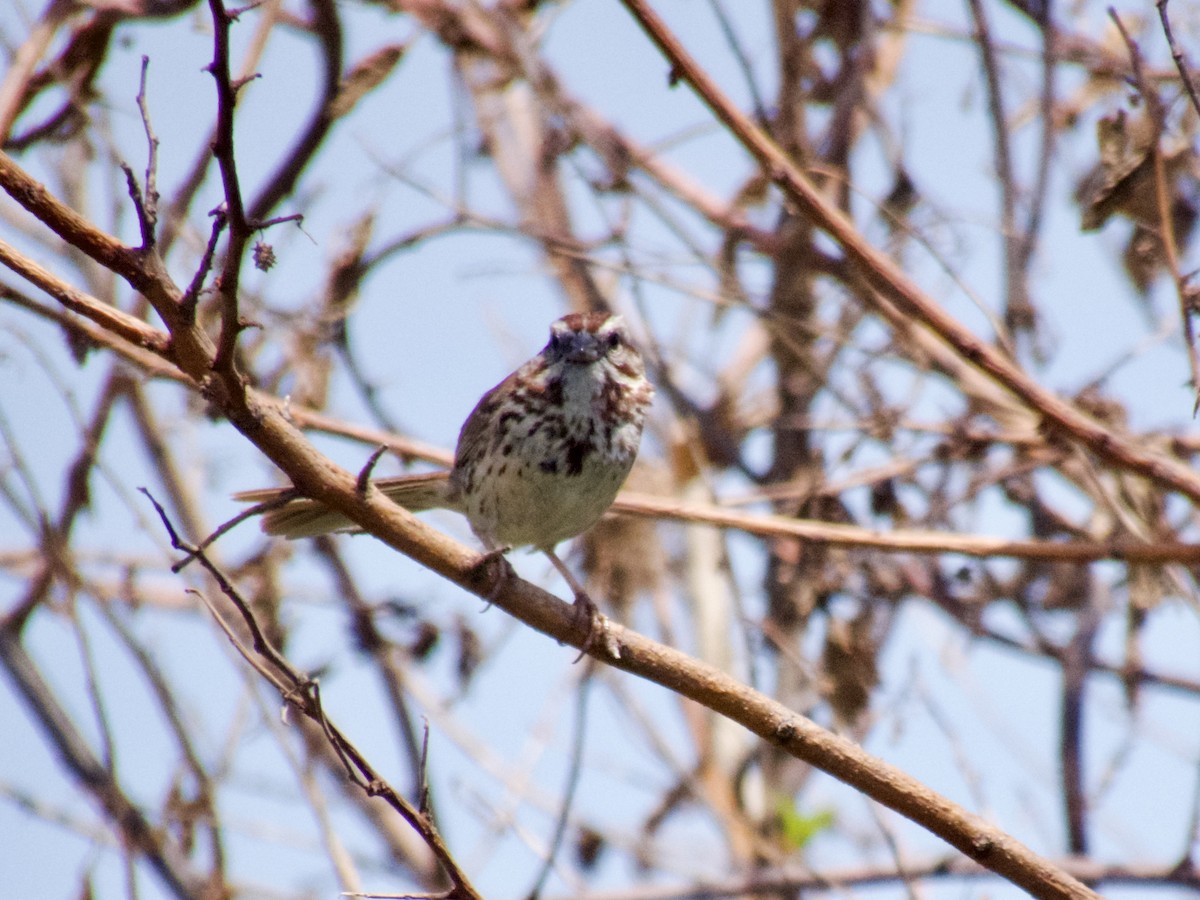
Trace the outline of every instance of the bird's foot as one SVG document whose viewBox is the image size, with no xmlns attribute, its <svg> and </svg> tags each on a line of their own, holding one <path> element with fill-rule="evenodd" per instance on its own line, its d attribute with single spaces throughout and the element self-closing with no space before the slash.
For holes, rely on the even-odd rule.
<svg viewBox="0 0 1200 900">
<path fill-rule="evenodd" d="M 609 630 L 607 618 L 601 614 L 598 607 L 585 591 L 577 589 L 574 595 L 574 608 L 576 618 L 584 618 L 587 629 L 587 635 L 574 662 L 577 663 L 599 643 L 610 658 L 621 659 L 619 644 Z"/>
<path fill-rule="evenodd" d="M 575 617 L 586 617 L 587 634 L 575 663 L 594 649 L 598 638 L 609 658 L 620 659 L 621 655 L 618 643 L 609 631 L 607 618 L 600 613 L 597 606 L 570 570 L 551 549 L 542 548 L 543 553 L 571 588 L 574 596 Z"/>
</svg>

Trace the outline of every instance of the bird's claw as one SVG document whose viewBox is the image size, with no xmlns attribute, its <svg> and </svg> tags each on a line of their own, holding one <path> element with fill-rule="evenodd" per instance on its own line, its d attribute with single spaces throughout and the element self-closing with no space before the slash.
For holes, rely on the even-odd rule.
<svg viewBox="0 0 1200 900">
<path fill-rule="evenodd" d="M 609 657 L 613 659 L 620 659 L 621 655 L 619 645 L 609 630 L 607 618 L 601 614 L 595 602 L 583 591 L 575 591 L 574 606 L 576 618 L 586 618 L 587 635 L 574 662 L 577 663 L 592 650 L 598 640 Z"/>
</svg>

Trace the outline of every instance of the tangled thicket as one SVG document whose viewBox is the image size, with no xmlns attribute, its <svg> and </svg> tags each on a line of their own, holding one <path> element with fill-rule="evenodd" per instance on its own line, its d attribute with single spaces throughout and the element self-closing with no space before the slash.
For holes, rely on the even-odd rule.
<svg viewBox="0 0 1200 900">
<path fill-rule="evenodd" d="M 1195 717 L 1200 702 L 1195 334 L 1196 100 L 1187 47 L 1200 45 L 1200 19 L 1185 5 L 1130 12 L 1018 2 L 926 10 L 914 4 L 669 2 L 649 3 L 269 0 L 242 10 L 191 0 L 72 3 L 0 13 L 7 59 L 0 83 L 2 369 L 0 373 L 0 667 L 8 678 L 0 718 L 19 722 L 0 767 L 0 819 L 27 827 L 20 878 L 77 895 L 299 896 L 343 890 L 660 897 L 706 888 L 718 895 L 891 884 L 898 892 L 968 877 L 990 895 L 999 875 L 1039 897 L 1198 887 Z M 480 308 L 519 322 L 525 350 L 563 310 L 617 309 L 632 323 L 659 392 L 641 459 L 612 515 L 578 541 L 571 559 L 617 626 L 585 663 L 526 627 L 579 647 L 584 637 L 567 604 L 477 555 L 448 520 L 415 521 L 363 487 L 373 469 L 441 464 L 470 402 L 519 356 Z M 227 495 L 269 477 L 268 461 L 301 493 L 337 507 L 378 538 L 276 543 L 237 522 Z"/>
</svg>

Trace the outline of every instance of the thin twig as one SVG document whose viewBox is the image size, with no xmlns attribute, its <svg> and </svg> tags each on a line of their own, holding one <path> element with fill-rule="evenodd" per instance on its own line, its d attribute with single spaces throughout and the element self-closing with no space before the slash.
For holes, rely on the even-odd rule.
<svg viewBox="0 0 1200 900">
<path fill-rule="evenodd" d="M 1191 74 L 1186 56 L 1176 43 L 1167 10 L 1170 0 L 1157 0 L 1156 5 L 1165 36 L 1173 59 L 1194 110 L 1200 115 L 1200 93 Z"/>
<path fill-rule="evenodd" d="M 1084 716 L 1088 677 L 1093 669 L 1093 646 L 1100 617 L 1093 597 L 1087 597 L 1082 600 L 1087 605 L 1077 620 L 1076 632 L 1069 644 L 1062 649 L 1059 659 L 1062 670 L 1059 747 L 1064 815 L 1069 853 L 1083 857 L 1089 853 L 1088 824 L 1089 809 L 1084 752 L 1085 723 Z"/>
<path fill-rule="evenodd" d="M 206 279 L 211 271 L 218 243 L 227 223 L 227 218 L 222 209 L 218 208 L 211 213 L 213 221 L 208 240 L 199 264 L 180 302 L 180 308 L 186 320 L 194 322 L 200 295 Z"/>
<path fill-rule="evenodd" d="M 319 46 L 321 64 L 319 68 L 320 90 L 307 125 L 300 129 L 294 142 L 257 196 L 248 205 L 247 216 L 252 224 L 260 224 L 278 204 L 294 190 L 297 181 L 324 141 L 334 121 L 332 110 L 343 72 L 343 33 L 338 4 L 332 0 L 312 0 L 308 5 L 313 15 L 309 30 Z"/>
<path fill-rule="evenodd" d="M 381 444 L 372 452 L 360 471 L 356 480 L 356 489 L 359 494 L 365 494 L 369 488 L 371 475 L 379 461 L 388 449 L 386 445 Z"/>
<path fill-rule="evenodd" d="M 148 108 L 146 87 L 149 58 L 143 54 L 137 102 L 147 142 L 148 155 L 144 178 L 144 205 L 138 210 L 142 239 L 142 251 L 150 251 L 155 245 L 159 195 L 157 188 L 157 157 L 159 141 L 153 129 Z"/>
<path fill-rule="evenodd" d="M 184 542 L 178 533 L 165 510 L 152 494 L 145 487 L 138 489 L 153 505 L 174 548 L 188 554 L 189 559 L 194 557 L 214 579 L 221 591 L 235 603 L 251 635 L 255 652 L 265 657 L 281 672 L 288 673 L 297 685 L 308 681 L 295 673 L 283 657 L 266 636 L 253 614 L 224 574 L 207 556 L 202 549 Z"/>
<path fill-rule="evenodd" d="M 304 215 L 301 213 L 292 213 L 254 222 L 257 230 L 266 230 L 276 225 L 291 222 L 295 222 L 299 225 L 303 225 Z"/>
<path fill-rule="evenodd" d="M 1200 352 L 1196 345 L 1191 294 L 1180 268 L 1173 212 L 1173 203 L 1161 141 L 1166 129 L 1166 117 L 1161 98 L 1145 76 L 1140 48 L 1113 7 L 1109 7 L 1108 12 L 1122 38 L 1127 50 L 1135 86 L 1143 101 L 1154 130 L 1151 148 L 1158 219 L 1158 238 L 1161 244 L 1167 267 L 1175 283 L 1194 397 L 1193 416 L 1200 408 Z"/>
<path fill-rule="evenodd" d="M 266 638 L 249 605 L 221 570 L 199 548 L 189 545 L 181 539 L 166 512 L 148 491 L 142 488 L 142 492 L 154 506 L 174 547 L 195 557 L 214 579 L 222 592 L 238 610 L 252 637 L 253 652 L 239 640 L 212 604 L 205 602 L 226 634 L 245 659 L 279 689 L 285 702 L 321 728 L 330 746 L 341 760 L 348 778 L 371 796 L 381 796 L 417 831 L 441 864 L 454 888 L 444 896 L 472 900 L 482 900 L 449 851 L 433 821 L 401 796 L 381 777 L 362 754 L 328 718 L 321 703 L 319 686 L 316 681 L 298 672 Z"/>
<path fill-rule="evenodd" d="M 1002 76 L 987 14 L 982 0 L 969 0 L 987 91 L 989 114 L 992 130 L 1001 211 L 1000 236 L 1003 246 L 1005 281 L 1005 323 L 1014 337 L 1033 332 L 1034 320 L 1026 279 L 1026 272 L 1020 264 L 1020 243 L 1022 239 L 1016 221 L 1017 187 L 1010 142 L 1010 130 L 1002 94 Z M 1001 338 L 1011 353 L 1016 353 L 1006 333 Z"/>
<path fill-rule="evenodd" d="M 234 148 L 234 113 L 238 92 L 245 82 L 233 83 L 230 72 L 230 28 L 238 13 L 226 11 L 223 0 L 209 0 L 213 24 L 213 59 L 207 68 L 214 79 L 217 95 L 217 124 L 212 149 L 221 175 L 224 197 L 222 209 L 229 225 L 229 238 L 218 286 L 221 303 L 221 329 L 212 366 L 214 371 L 229 375 L 233 374 L 234 352 L 238 336 L 244 326 L 240 317 L 238 296 L 242 261 L 253 231 L 244 207 Z"/>
<path fill-rule="evenodd" d="M 243 510 L 219 526 L 196 547 L 194 552 L 188 552 L 184 558 L 171 565 L 171 572 L 178 574 L 194 560 L 198 558 L 198 554 L 206 549 L 227 533 L 245 521 L 272 511 L 286 505 L 300 495 L 293 491 L 286 491 L 280 496 L 268 501 L 257 504 Z"/>
<path fill-rule="evenodd" d="M 526 896 L 528 900 L 537 900 L 541 895 L 546 882 L 553 871 L 556 858 L 565 839 L 570 819 L 570 813 L 581 776 L 586 732 L 588 703 L 596 662 L 590 659 L 583 670 L 575 700 L 571 752 L 569 761 L 567 783 L 559 804 L 559 811 L 552 837 L 546 852 L 542 867 L 532 887 Z"/>
<path fill-rule="evenodd" d="M 1200 560 L 1200 544 L 1165 542 L 1144 543 L 1126 539 L 1110 541 L 1068 541 L 1016 540 L 980 535 L 965 535 L 939 531 L 897 530 L 885 531 L 780 515 L 759 515 L 739 512 L 712 505 L 689 503 L 633 492 L 622 492 L 613 504 L 613 511 L 645 518 L 666 519 L 712 525 L 764 536 L 789 536 L 833 546 L 855 547 L 919 554 L 960 554 L 973 557 L 1006 557 L 1063 562 L 1090 562 L 1104 559 L 1161 564 L 1169 562 L 1194 563 Z"/>
</svg>

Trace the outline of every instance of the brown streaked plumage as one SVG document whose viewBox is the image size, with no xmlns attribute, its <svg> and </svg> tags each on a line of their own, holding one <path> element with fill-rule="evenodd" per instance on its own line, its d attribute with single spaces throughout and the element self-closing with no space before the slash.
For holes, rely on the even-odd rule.
<svg viewBox="0 0 1200 900">
<path fill-rule="evenodd" d="M 453 468 L 448 472 L 379 479 L 374 482 L 390 499 L 413 512 L 442 507 L 462 512 L 485 547 L 492 552 L 529 545 L 545 552 L 581 599 L 587 596 L 552 550 L 557 543 L 588 530 L 610 506 L 636 458 L 646 411 L 654 394 L 639 353 L 632 343 L 622 318 L 602 313 L 573 313 L 553 322 L 547 346 L 482 397 L 460 430 Z M 312 500 L 299 499 L 264 515 L 262 526 L 265 532 L 294 539 L 356 529 L 351 521 Z M 240 493 L 237 499 L 260 503 L 281 496 L 282 490 L 270 489 Z"/>
</svg>

